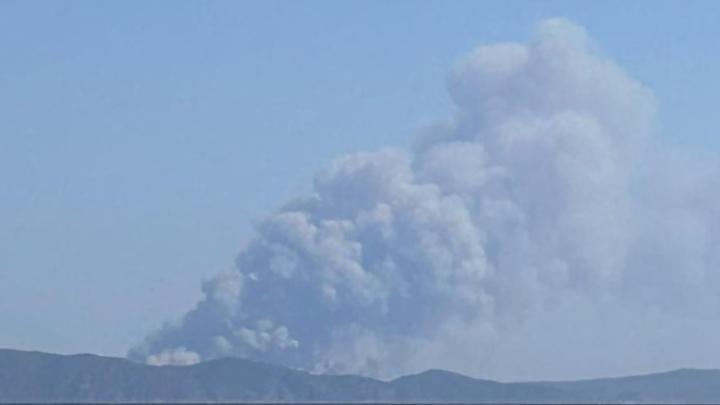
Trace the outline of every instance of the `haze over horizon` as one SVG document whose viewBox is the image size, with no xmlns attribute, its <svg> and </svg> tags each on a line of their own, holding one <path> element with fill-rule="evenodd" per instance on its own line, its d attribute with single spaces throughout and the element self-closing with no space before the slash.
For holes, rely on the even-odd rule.
<svg viewBox="0 0 720 405">
<path fill-rule="evenodd" d="M 720 368 L 720 162 L 713 134 L 717 125 L 705 113 L 703 125 L 686 125 L 689 101 L 706 113 L 716 82 L 706 82 L 705 94 L 666 100 L 653 94 L 657 85 L 626 71 L 632 50 L 644 47 L 642 35 L 629 36 L 606 48 L 607 38 L 585 26 L 582 11 L 553 1 L 545 11 L 531 7 L 514 20 L 511 10 L 489 5 L 486 18 L 496 24 L 470 44 L 466 35 L 438 25 L 453 50 L 442 52 L 442 36 L 355 39 L 369 32 L 320 27 L 330 15 L 294 15 L 295 5 L 249 6 L 244 11 L 265 16 L 258 25 L 233 34 L 232 18 L 213 28 L 207 23 L 220 18 L 221 1 L 205 9 L 181 2 L 182 19 L 196 18 L 190 32 L 171 25 L 167 31 L 141 24 L 128 37 L 96 27 L 105 37 L 86 48 L 69 46 L 66 56 L 50 47 L 22 47 L 0 39 L 7 53 L 15 57 L 2 80 L 21 101 L 1 95 L 10 123 L 0 124 L 0 133 L 8 134 L 1 205 L 3 269 L 0 346 L 118 354 L 130 347 L 129 358 L 151 364 L 190 364 L 205 359 L 236 355 L 318 372 L 356 373 L 385 379 L 436 367 L 497 380 L 577 379 L 632 374 L 686 367 Z M 57 23 L 73 44 L 89 27 L 68 29 L 63 23 L 118 12 L 128 20 L 150 22 L 137 9 L 72 3 Z M 634 62 L 659 78 L 660 97 L 700 78 L 676 77 L 671 85 L 663 82 L 662 70 L 679 59 L 658 60 L 663 52 L 641 53 Z M 318 42 L 274 42 L 256 35 L 265 29 L 262 22 L 299 24 Z M 356 59 L 334 56 L 325 36 L 338 30 L 361 45 Z M 404 52 L 421 55 L 426 40 L 435 63 L 409 70 Z M 214 44 L 208 51 L 177 58 L 186 48 Z M 684 43 L 651 45 L 670 54 Z M 113 57 L 123 67 L 109 70 L 100 60 Z M 20 14 L 29 12 L 16 2 L 0 6 Z M 370 15 L 383 15 L 379 2 L 362 10 Z M 228 44 L 237 39 L 249 54 L 236 53 Z M 525 24 L 527 30 L 505 27 L 498 20 Z M 340 67 L 362 60 L 357 70 L 346 74 Z M 414 23 L 433 21 L 427 9 Z M 91 60 L 98 69 L 73 70 Z M 242 75 L 233 75 L 229 67 L 245 65 Z M 225 123 L 248 118 L 250 127 Z M 367 75 L 381 74 L 383 79 L 371 85 Z M 387 12 L 411 11 L 408 3 Z M 636 61 L 647 57 L 653 69 Z M 611 51 L 624 53 L 619 64 Z"/>
</svg>

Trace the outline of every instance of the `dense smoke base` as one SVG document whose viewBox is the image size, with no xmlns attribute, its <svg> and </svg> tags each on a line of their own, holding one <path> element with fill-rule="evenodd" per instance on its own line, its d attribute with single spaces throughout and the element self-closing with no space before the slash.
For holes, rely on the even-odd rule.
<svg viewBox="0 0 720 405">
<path fill-rule="evenodd" d="M 291 202 L 258 224 L 256 234 L 236 258 L 237 269 L 203 284 L 204 299 L 176 324 L 167 325 L 129 353 L 132 358 L 156 364 L 186 363 L 230 354 L 326 372 L 350 372 L 387 377 L 431 367 L 442 367 L 490 377 L 529 378 L 616 374 L 706 361 L 719 330 L 709 319 L 717 313 L 720 213 L 715 200 L 718 180 L 716 163 L 669 149 L 653 139 L 654 101 L 651 93 L 593 50 L 582 28 L 558 18 L 540 23 L 528 44 L 508 43 L 480 47 L 461 60 L 448 76 L 448 88 L 457 107 L 456 118 L 425 132 L 412 151 L 390 149 L 341 157 L 317 175 L 311 197 Z"/>
</svg>

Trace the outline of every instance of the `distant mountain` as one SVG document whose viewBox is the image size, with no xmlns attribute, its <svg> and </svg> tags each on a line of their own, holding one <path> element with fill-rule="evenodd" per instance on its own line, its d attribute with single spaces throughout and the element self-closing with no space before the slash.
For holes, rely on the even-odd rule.
<svg viewBox="0 0 720 405">
<path fill-rule="evenodd" d="M 488 380 L 477 379 L 442 370 L 431 370 L 422 373 L 398 378 L 388 383 L 392 390 L 391 400 L 404 402 L 441 403 L 528 403 L 551 402 L 573 402 L 579 399 L 573 393 L 562 388 L 533 383 L 504 383 Z"/>
<path fill-rule="evenodd" d="M 674 371 L 627 377 L 598 379 L 563 382 L 554 382 L 544 383 L 545 386 L 559 389 L 575 393 L 585 400 L 591 402 L 607 401 L 620 402 L 669 403 L 720 404 L 720 370 L 681 369 Z"/>
<path fill-rule="evenodd" d="M 8 403 L 31 402 L 241 402 L 245 401 L 260 402 L 360 402 L 527 403 L 628 402 L 665 403 L 720 403 L 720 370 L 685 370 L 631 377 L 561 382 L 504 383 L 473 378 L 441 370 L 432 370 L 387 382 L 356 376 L 313 375 L 306 372 L 240 359 L 220 359 L 189 366 L 151 366 L 134 363 L 124 359 L 87 355 L 66 356 L 43 353 L 0 349 L 0 402 Z"/>
</svg>

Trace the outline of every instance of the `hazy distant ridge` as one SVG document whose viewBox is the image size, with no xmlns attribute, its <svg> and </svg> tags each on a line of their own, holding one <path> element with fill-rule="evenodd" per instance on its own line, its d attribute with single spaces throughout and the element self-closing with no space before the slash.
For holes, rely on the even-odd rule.
<svg viewBox="0 0 720 405">
<path fill-rule="evenodd" d="M 89 355 L 66 356 L 43 353 L 0 349 L 0 402 L 61 402 L 238 401 L 374 401 L 507 403 L 528 402 L 669 402 L 720 403 L 720 370 L 682 370 L 641 376 L 564 382 L 505 383 L 476 379 L 445 371 L 433 370 L 387 382 L 356 376 L 313 375 L 305 372 L 239 359 L 221 359 L 190 366 L 147 366 L 122 359 Z"/>
</svg>

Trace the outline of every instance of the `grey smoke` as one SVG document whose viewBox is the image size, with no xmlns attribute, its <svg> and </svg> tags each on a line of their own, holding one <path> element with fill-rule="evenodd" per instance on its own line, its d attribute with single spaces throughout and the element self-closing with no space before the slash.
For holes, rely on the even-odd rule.
<svg viewBox="0 0 720 405">
<path fill-rule="evenodd" d="M 255 235 L 239 253 L 235 270 L 203 283 L 204 298 L 177 322 L 163 326 L 130 352 L 130 357 L 153 364 L 177 364 L 230 355 L 275 362 L 315 371 L 363 374 L 386 377 L 433 367 L 498 378 L 557 378 L 620 374 L 679 366 L 720 366 L 718 311 L 720 248 L 719 168 L 716 160 L 665 146 L 655 134 L 655 104 L 652 93 L 595 50 L 582 28 L 560 18 L 540 22 L 528 43 L 507 43 L 482 46 L 461 59 L 448 75 L 447 86 L 456 106 L 456 116 L 424 132 L 412 150 L 389 149 L 340 157 L 316 176 L 313 195 L 290 202 L 258 223 Z"/>
</svg>

